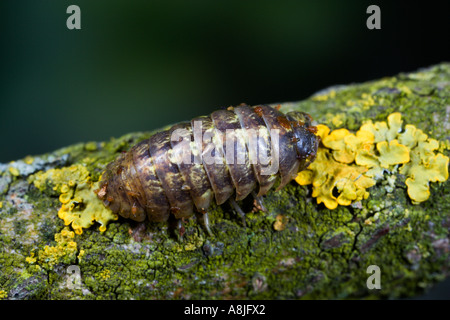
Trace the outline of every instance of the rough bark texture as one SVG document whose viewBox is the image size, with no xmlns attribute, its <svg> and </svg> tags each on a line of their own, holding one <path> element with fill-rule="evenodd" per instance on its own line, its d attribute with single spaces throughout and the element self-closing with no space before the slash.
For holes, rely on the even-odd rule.
<svg viewBox="0 0 450 320">
<path fill-rule="evenodd" d="M 247 215 L 246 228 L 228 205 L 212 207 L 211 225 L 214 236 L 208 236 L 194 218 L 187 221 L 185 239 L 180 241 L 167 224 L 138 223 L 122 219 L 109 223 L 106 231 L 100 232 L 97 224 L 70 239 L 72 244 L 59 245 L 54 236 L 66 227 L 57 214 L 61 204 L 50 180 L 47 187 L 38 189 L 31 181 L 32 174 L 54 168 L 63 168 L 75 164 L 84 165 L 95 182 L 109 161 L 139 141 L 149 137 L 151 133 L 133 133 L 104 143 L 81 143 L 42 156 L 30 157 L 8 164 L 0 164 L 0 299 L 224 299 L 235 298 L 258 299 L 337 298 L 394 298 L 416 296 L 449 274 L 450 182 L 431 183 L 431 198 L 419 205 L 413 205 L 407 195 L 403 177 L 397 177 L 394 190 L 390 192 L 380 183 L 370 189 L 370 197 L 353 206 L 340 206 L 333 211 L 315 203 L 310 186 L 301 186 L 293 182 L 280 192 L 271 192 L 264 198 L 268 213 L 254 212 Z M 358 129 L 364 120 L 385 121 L 389 113 L 400 111 L 404 121 L 421 129 L 432 137 L 443 142 L 450 140 L 450 64 L 445 63 L 415 72 L 370 82 L 329 88 L 304 101 L 282 104 L 282 111 L 301 110 L 310 113 L 316 121 L 334 128 Z M 378 265 L 381 270 L 381 290 L 369 290 L 366 285 L 368 265 Z M 74 279 L 68 268 L 72 265 L 78 266 L 81 273 L 81 285 L 69 286 L 68 281 Z M 371 224 L 364 223 L 367 218 L 378 214 L 378 219 Z M 251 200 L 241 203 L 248 213 L 251 209 Z M 276 231 L 273 223 L 282 223 L 284 230 Z M 450 155 L 448 148 L 443 151 L 446 156 Z"/>
</svg>

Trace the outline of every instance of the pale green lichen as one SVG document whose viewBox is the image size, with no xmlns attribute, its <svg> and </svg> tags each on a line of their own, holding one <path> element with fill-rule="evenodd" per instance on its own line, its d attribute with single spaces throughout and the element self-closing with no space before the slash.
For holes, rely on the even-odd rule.
<svg viewBox="0 0 450 320">
<path fill-rule="evenodd" d="M 414 203 L 419 203 L 427 200 L 430 195 L 429 186 L 429 182 L 443 182 L 447 180 L 449 174 L 448 172 L 449 158 L 439 153 L 435 154 L 434 151 L 438 148 L 438 144 L 436 140 L 431 139 L 428 141 L 419 142 L 417 146 L 411 151 L 411 162 L 401 167 L 399 171 L 403 174 L 408 177 L 405 182 L 408 187 L 408 194 Z"/>
<path fill-rule="evenodd" d="M 366 93 L 362 93 L 361 98 L 356 100 L 352 99 L 346 101 L 346 105 L 349 107 L 359 106 L 362 107 L 363 110 L 367 110 L 376 103 L 372 95 Z"/>
</svg>

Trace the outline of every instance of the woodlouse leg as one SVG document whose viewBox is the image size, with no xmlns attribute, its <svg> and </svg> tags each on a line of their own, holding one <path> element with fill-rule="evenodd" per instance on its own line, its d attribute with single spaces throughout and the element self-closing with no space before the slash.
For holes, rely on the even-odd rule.
<svg viewBox="0 0 450 320">
<path fill-rule="evenodd" d="M 208 212 L 204 212 L 200 213 L 202 218 L 201 219 L 203 226 L 208 234 L 209 236 L 213 236 L 213 234 L 210 228 L 210 225 Z"/>
<path fill-rule="evenodd" d="M 262 197 L 263 196 L 257 196 L 257 195 L 253 190 L 252 192 L 252 196 L 253 196 L 255 201 L 254 202 L 256 209 L 260 210 L 264 212 L 268 212 L 265 206 L 264 205 L 264 201 Z"/>
<path fill-rule="evenodd" d="M 183 236 L 185 232 L 186 231 L 184 225 L 183 227 L 183 223 L 182 219 L 178 219 L 180 220 L 177 220 L 177 228 L 179 232 L 180 241 L 181 240 L 183 240 Z"/>
<path fill-rule="evenodd" d="M 229 200 L 229 201 L 231 205 L 237 213 L 242 219 L 243 225 L 246 226 L 245 215 L 244 211 L 242 210 L 233 197 L 232 196 Z"/>
</svg>

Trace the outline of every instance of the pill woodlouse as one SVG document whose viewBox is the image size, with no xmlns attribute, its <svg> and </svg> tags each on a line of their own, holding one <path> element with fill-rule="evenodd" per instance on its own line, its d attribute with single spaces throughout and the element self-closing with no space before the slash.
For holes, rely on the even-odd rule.
<svg viewBox="0 0 450 320">
<path fill-rule="evenodd" d="M 210 116 L 204 116 L 173 126 L 169 129 L 155 134 L 134 146 L 127 152 L 122 154 L 114 161 L 108 164 L 100 182 L 100 187 L 96 192 L 106 207 L 126 218 L 142 222 L 147 216 L 150 221 L 160 222 L 168 220 L 171 213 L 179 221 L 193 215 L 195 211 L 200 212 L 208 232 L 209 228 L 207 211 L 214 199 L 219 206 L 229 199 L 236 209 L 236 202 L 245 198 L 251 193 L 258 198 L 265 194 L 277 183 L 277 190 L 281 189 L 294 178 L 298 172 L 306 168 L 315 158 L 320 138 L 315 135 L 317 128 L 311 125 L 312 118 L 306 113 L 294 111 L 284 114 L 276 108 L 264 105 L 251 107 L 243 104 L 239 106 L 213 112 Z M 173 160 L 176 155 L 180 156 L 180 150 L 185 153 L 188 145 L 188 161 Z M 182 149 L 178 148 L 182 141 L 188 142 Z M 215 161 L 208 161 L 208 156 L 213 157 Z M 174 140 L 174 133 L 178 134 Z"/>
</svg>

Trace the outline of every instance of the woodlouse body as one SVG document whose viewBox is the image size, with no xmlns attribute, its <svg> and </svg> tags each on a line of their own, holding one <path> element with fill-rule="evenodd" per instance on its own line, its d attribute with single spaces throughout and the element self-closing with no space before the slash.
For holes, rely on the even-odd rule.
<svg viewBox="0 0 450 320">
<path fill-rule="evenodd" d="M 137 144 L 108 165 L 103 175 L 97 195 L 108 208 L 124 217 L 142 222 L 147 216 L 150 221 L 166 221 L 171 213 L 178 219 L 190 217 L 196 210 L 205 215 L 213 200 L 219 205 L 230 199 L 242 200 L 257 189 L 257 196 L 264 195 L 279 181 L 277 190 L 281 189 L 314 160 L 316 155 L 319 139 L 315 134 L 316 128 L 311 125 L 312 118 L 304 112 L 291 112 L 284 114 L 277 109 L 264 105 L 252 107 L 244 105 L 216 111 L 209 116 L 198 117 L 189 122 L 177 124 L 168 130 L 156 133 L 148 139 Z M 187 157 L 188 161 L 179 161 L 180 153 Z M 277 161 L 276 171 L 270 170 L 274 165 Z"/>
</svg>

